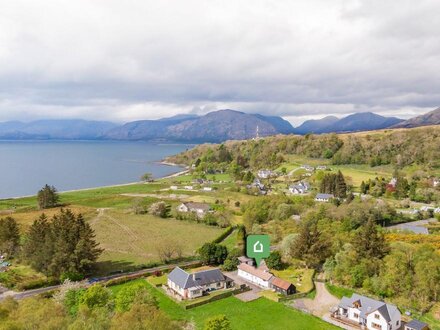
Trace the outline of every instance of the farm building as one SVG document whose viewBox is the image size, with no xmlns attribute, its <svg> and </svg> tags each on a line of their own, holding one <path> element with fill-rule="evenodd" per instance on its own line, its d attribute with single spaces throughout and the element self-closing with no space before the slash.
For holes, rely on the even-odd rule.
<svg viewBox="0 0 440 330">
<path fill-rule="evenodd" d="M 284 295 L 290 295 L 295 293 L 296 291 L 296 287 L 291 283 L 282 279 L 275 277 L 274 277 L 271 284 L 272 284 L 272 287 L 275 291 Z"/>
</svg>

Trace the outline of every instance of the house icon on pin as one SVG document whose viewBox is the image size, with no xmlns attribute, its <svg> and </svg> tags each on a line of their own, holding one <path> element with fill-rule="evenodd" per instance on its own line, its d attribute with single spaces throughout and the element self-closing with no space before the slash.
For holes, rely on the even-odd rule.
<svg viewBox="0 0 440 330">
<path fill-rule="evenodd" d="M 262 253 L 264 248 L 263 249 L 263 244 L 259 241 L 258 241 L 254 244 L 253 249 L 253 251 L 256 253 Z"/>
</svg>

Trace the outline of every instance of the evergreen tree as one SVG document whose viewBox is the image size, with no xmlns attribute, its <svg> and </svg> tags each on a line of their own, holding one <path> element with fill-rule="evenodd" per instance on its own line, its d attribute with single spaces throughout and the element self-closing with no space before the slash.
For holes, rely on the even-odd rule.
<svg viewBox="0 0 440 330">
<path fill-rule="evenodd" d="M 341 171 L 338 171 L 337 175 L 335 178 L 335 190 L 334 195 L 337 197 L 341 198 L 345 198 L 346 196 L 347 188 L 344 177 Z"/>
<path fill-rule="evenodd" d="M 354 239 L 353 244 L 359 256 L 367 258 L 377 258 L 381 259 L 388 253 L 390 249 L 388 244 L 386 241 L 382 232 L 378 230 L 378 227 L 371 216 L 367 223 L 359 228 L 356 234 Z"/>
<path fill-rule="evenodd" d="M 38 271 L 46 273 L 53 253 L 53 238 L 52 240 L 50 225 L 45 214 L 42 214 L 38 219 L 34 221 L 27 234 L 23 250 L 24 259 L 30 264 L 30 266 Z"/>
<path fill-rule="evenodd" d="M 307 219 L 302 222 L 298 235 L 293 244 L 293 257 L 304 260 L 308 266 L 318 267 L 322 263 L 323 263 L 330 253 L 330 241 L 324 237 L 318 227 L 318 221 L 315 219 Z"/>
<path fill-rule="evenodd" d="M 38 203 L 40 209 L 45 209 L 57 206 L 59 199 L 59 197 L 56 189 L 54 186 L 50 186 L 46 184 L 38 193 L 37 195 Z"/>
<path fill-rule="evenodd" d="M 0 254 L 5 253 L 9 256 L 14 256 L 18 250 L 19 246 L 19 240 L 20 238 L 18 225 L 15 219 L 11 217 L 7 217 L 0 220 Z"/>
<path fill-rule="evenodd" d="M 87 224 L 81 214 L 77 216 L 69 210 L 61 210 L 60 214 L 55 215 L 49 223 L 45 215 L 43 215 L 33 223 L 27 234 L 23 255 L 25 260 L 35 269 L 51 276 L 59 277 L 65 274 L 69 274 L 76 277 L 88 273 L 102 251 L 95 240 L 95 233 L 88 223 Z"/>
</svg>

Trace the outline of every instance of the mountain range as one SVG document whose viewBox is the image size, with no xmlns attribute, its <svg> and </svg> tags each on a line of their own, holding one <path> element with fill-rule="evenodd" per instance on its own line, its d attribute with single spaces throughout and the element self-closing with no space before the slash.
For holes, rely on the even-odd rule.
<svg viewBox="0 0 440 330">
<path fill-rule="evenodd" d="M 287 121 L 277 116 L 266 116 L 258 114 L 249 114 L 229 109 L 214 111 L 202 116 L 192 115 L 182 115 L 156 120 L 145 120 L 135 121 L 120 125 L 111 122 L 79 120 L 42 120 L 25 123 L 17 121 L 12 121 L 0 123 L 0 139 L 6 140 L 55 139 L 77 140 L 82 139 L 125 140 L 129 141 L 134 140 L 180 142 L 221 142 L 227 140 L 241 140 L 279 134 L 295 134 L 367 131 L 388 128 L 405 128 L 440 124 L 440 108 L 425 114 L 405 121 L 398 118 L 381 116 L 370 112 L 356 113 L 339 119 L 333 116 L 328 116 L 318 120 L 309 120 L 295 128 Z"/>
</svg>

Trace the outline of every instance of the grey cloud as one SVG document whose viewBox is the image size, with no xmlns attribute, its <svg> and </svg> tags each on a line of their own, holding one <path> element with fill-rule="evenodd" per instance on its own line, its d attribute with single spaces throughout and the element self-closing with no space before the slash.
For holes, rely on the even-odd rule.
<svg viewBox="0 0 440 330">
<path fill-rule="evenodd" d="M 78 117 L 123 121 L 146 118 L 157 118 L 184 112 L 201 114 L 220 108 L 233 108 L 244 111 L 280 115 L 294 121 L 331 114 L 343 115 L 364 110 L 406 117 L 410 114 L 426 112 L 440 105 L 440 48 L 440 21 L 436 18 L 440 5 L 437 0 L 409 1 L 343 1 L 308 0 L 304 1 L 233 1 L 213 2 L 189 0 L 184 2 L 159 1 L 109 0 L 105 2 L 46 0 L 31 3 L 23 0 L 3 2 L 0 14 L 0 120 L 49 117 Z"/>
</svg>

